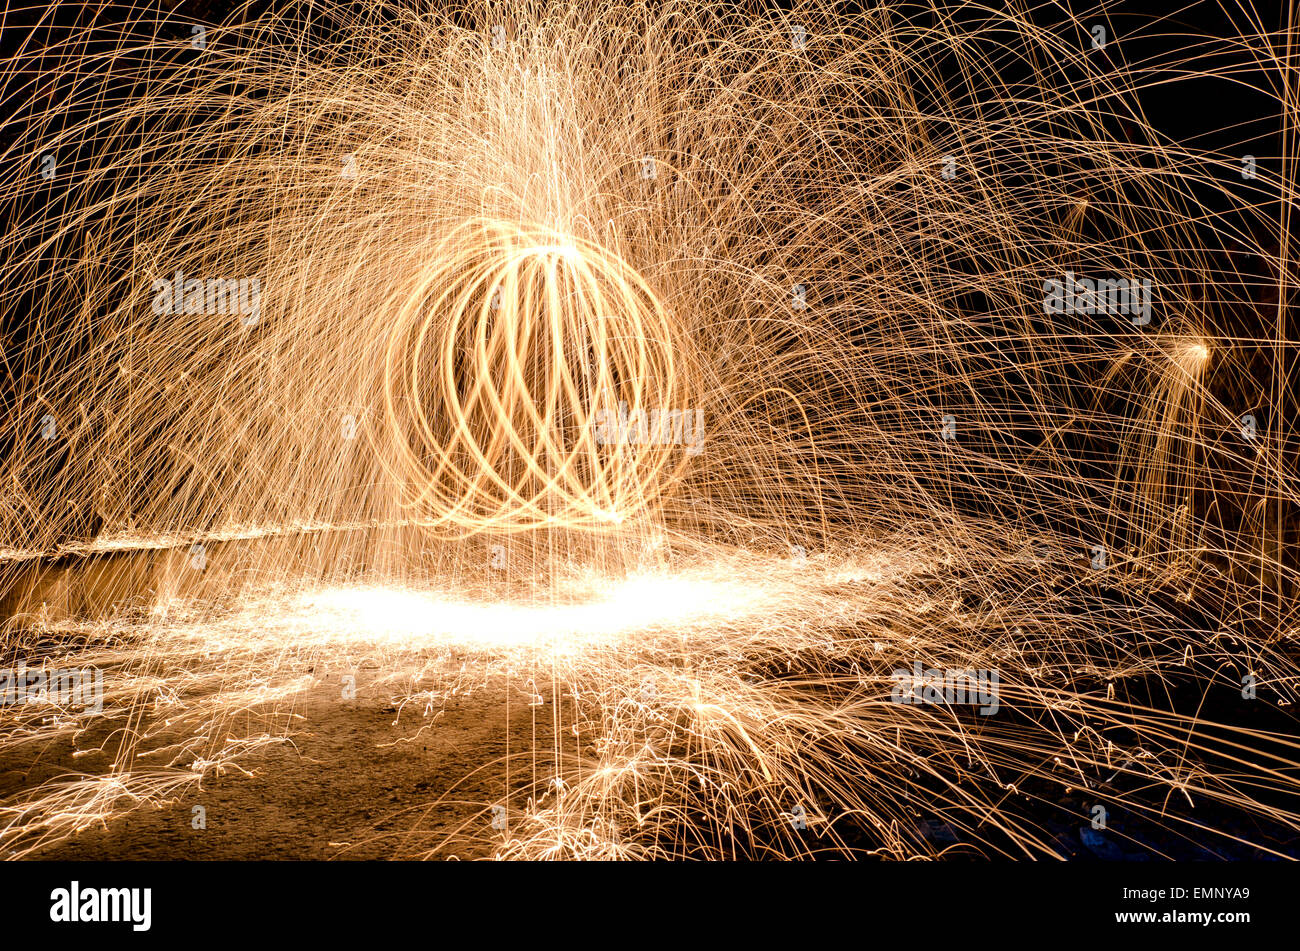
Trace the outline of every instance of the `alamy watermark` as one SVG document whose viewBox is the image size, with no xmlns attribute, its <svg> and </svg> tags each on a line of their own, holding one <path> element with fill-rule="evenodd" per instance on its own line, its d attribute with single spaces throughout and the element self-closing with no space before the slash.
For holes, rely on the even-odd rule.
<svg viewBox="0 0 1300 951">
<path fill-rule="evenodd" d="M 151 927 L 152 889 L 147 887 L 98 888 L 82 886 L 79 881 L 73 880 L 67 888 L 56 888 L 50 894 L 50 921 L 57 923 L 130 923 L 134 932 L 148 932 Z"/>
<path fill-rule="evenodd" d="M 597 445 L 614 445 L 619 444 L 665 446 L 685 446 L 687 454 L 696 455 L 703 449 L 703 409 L 635 409 L 630 411 L 626 402 L 621 400 L 617 410 L 603 408 L 596 411 L 593 417 L 594 434 Z"/>
<path fill-rule="evenodd" d="M 996 713 L 999 708 L 999 676 L 997 670 L 952 670 L 922 669 L 921 661 L 914 661 L 911 671 L 896 669 L 890 674 L 894 683 L 890 698 L 896 703 L 911 704 L 979 705 L 979 713 L 986 716 Z"/>
<path fill-rule="evenodd" d="M 0 705 L 19 704 L 46 704 L 64 708 L 82 708 L 94 713 L 103 713 L 103 670 L 96 668 L 63 668 L 29 667 L 23 662 L 16 668 L 0 668 Z"/>
<path fill-rule="evenodd" d="M 188 278 L 179 269 L 171 279 L 159 278 L 152 282 L 154 297 L 151 307 L 154 316 L 191 314 L 218 315 L 240 315 L 245 327 L 254 325 L 260 317 L 260 301 L 261 287 L 259 278 L 212 278 L 208 279 Z"/>
<path fill-rule="evenodd" d="M 1151 321 L 1152 279 L 1122 278 L 1076 279 L 1073 271 L 1066 271 L 1063 280 L 1049 279 L 1043 283 L 1044 311 L 1047 315 L 1062 314 L 1099 314 L 1129 316 L 1134 326 L 1144 326 Z"/>
</svg>

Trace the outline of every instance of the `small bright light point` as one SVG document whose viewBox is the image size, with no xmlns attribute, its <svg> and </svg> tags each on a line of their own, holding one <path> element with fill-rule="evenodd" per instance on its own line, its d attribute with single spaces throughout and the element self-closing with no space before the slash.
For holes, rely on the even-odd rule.
<svg viewBox="0 0 1300 951">
<path fill-rule="evenodd" d="M 1202 340 L 1195 338 L 1180 341 L 1175 351 L 1175 360 L 1187 370 L 1199 370 L 1207 363 L 1210 357 L 1210 350 L 1208 345 Z"/>
</svg>

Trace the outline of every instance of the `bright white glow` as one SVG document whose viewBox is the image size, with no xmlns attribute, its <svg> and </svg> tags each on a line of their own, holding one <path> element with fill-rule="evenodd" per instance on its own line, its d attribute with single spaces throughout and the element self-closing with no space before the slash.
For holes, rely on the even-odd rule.
<svg viewBox="0 0 1300 951">
<path fill-rule="evenodd" d="M 749 586 L 681 575 L 641 574 L 620 581 L 600 583 L 593 597 L 574 602 L 540 602 L 528 603 L 477 601 L 439 593 L 386 587 L 332 588 L 301 595 L 295 605 L 296 619 L 316 630 L 333 630 L 344 638 L 357 637 L 418 647 L 422 641 L 474 647 L 507 647 L 540 643 L 553 647 L 580 647 L 608 641 L 629 632 L 723 620 L 751 613 L 770 600 Z"/>
</svg>

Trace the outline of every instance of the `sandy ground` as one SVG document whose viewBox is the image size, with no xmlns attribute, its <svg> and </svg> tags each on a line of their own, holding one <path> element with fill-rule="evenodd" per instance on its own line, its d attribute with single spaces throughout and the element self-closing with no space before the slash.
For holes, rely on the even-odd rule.
<svg viewBox="0 0 1300 951">
<path fill-rule="evenodd" d="M 535 779 L 533 750 L 553 749 L 550 697 L 539 708 L 512 701 L 507 729 L 505 689 L 486 687 L 448 701 L 440 716 L 425 718 L 407 709 L 400 716 L 380 699 L 341 700 L 332 684 L 314 690 L 297 711 L 304 716 L 291 742 L 262 747 L 239 760 L 251 776 L 235 768 L 205 779 L 169 805 L 140 807 L 43 849 L 31 858 L 51 860 L 268 860 L 483 859 L 491 856 L 504 834 L 492 828 L 490 805 L 501 801 L 510 786 L 512 816 L 525 805 L 525 787 Z M 1157 854 L 1186 859 L 1270 859 L 1245 842 L 1269 841 L 1286 854 L 1300 854 L 1296 833 L 1199 802 L 1195 817 L 1230 838 L 1210 837 L 1214 850 L 1206 851 L 1154 823 L 1116 812 L 1112 830 L 1099 834 L 1078 817 L 1087 816 L 1087 801 L 1075 795 L 1060 810 L 1044 809 L 1040 818 L 1062 858 L 1145 861 Z M 108 757 L 70 757 L 70 745 L 0 757 L 0 801 L 74 770 L 91 773 L 107 771 Z M 958 841 L 938 817 L 918 818 L 920 834 L 941 849 Z M 206 809 L 206 828 L 193 829 L 193 806 Z M 961 850 L 952 857 L 973 857 L 977 852 Z M 507 783 L 507 753 L 513 766 Z M 546 752 L 536 765 L 545 770 Z"/>
<path fill-rule="evenodd" d="M 524 778 L 529 778 L 533 743 L 544 739 L 550 703 L 536 710 L 545 714 L 535 729 L 529 708 L 514 705 L 508 733 L 503 692 L 487 689 L 451 701 L 433 724 L 408 743 L 393 740 L 414 735 L 425 720 L 405 713 L 396 729 L 394 710 L 375 700 L 341 701 L 334 689 L 315 692 L 300 709 L 306 718 L 292 744 L 279 744 L 253 752 L 240 761 L 251 777 L 233 769 L 205 781 L 171 806 L 141 808 L 40 851 L 38 858 L 75 860 L 254 859 L 358 859 L 409 858 L 440 844 L 436 857 L 479 858 L 487 856 L 502 833 L 492 830 L 487 808 L 505 794 L 507 747 Z M 0 797 L 70 768 L 66 751 L 47 750 L 23 771 L 14 770 L 12 761 L 0 767 Z M 192 828 L 194 805 L 206 809 L 206 829 Z M 80 759 L 73 768 L 85 770 L 91 765 Z"/>
</svg>

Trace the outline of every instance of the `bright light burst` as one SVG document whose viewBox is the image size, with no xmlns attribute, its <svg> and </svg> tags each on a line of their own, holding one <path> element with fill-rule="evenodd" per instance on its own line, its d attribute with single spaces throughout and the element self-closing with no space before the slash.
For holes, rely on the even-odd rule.
<svg viewBox="0 0 1300 951">
<path fill-rule="evenodd" d="M 444 644 L 484 648 L 532 645 L 555 651 L 577 651 L 594 644 L 616 643 L 622 634 L 663 626 L 678 627 L 703 623 L 720 623 L 758 613 L 771 606 L 771 595 L 756 595 L 741 583 L 698 579 L 678 574 L 663 576 L 633 576 L 614 584 L 604 584 L 593 598 L 576 603 L 514 604 L 502 601 L 469 600 L 423 592 L 382 587 L 325 589 L 303 595 L 289 605 L 290 614 L 308 631 L 344 631 L 343 637 L 354 636 L 415 646 Z"/>
</svg>

